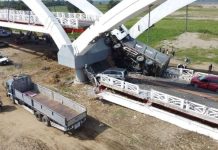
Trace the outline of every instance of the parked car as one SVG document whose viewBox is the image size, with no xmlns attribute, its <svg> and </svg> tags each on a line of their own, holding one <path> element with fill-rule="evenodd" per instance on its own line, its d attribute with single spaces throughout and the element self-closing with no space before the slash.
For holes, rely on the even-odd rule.
<svg viewBox="0 0 218 150">
<path fill-rule="evenodd" d="M 217 92 L 218 94 L 218 76 L 208 75 L 204 75 L 206 76 L 196 76 L 192 78 L 191 83 L 193 86 L 206 89 Z"/>
<path fill-rule="evenodd" d="M 128 74 L 127 70 L 123 68 L 110 68 L 98 74 L 96 77 L 100 76 L 102 74 L 107 75 L 111 77 L 123 80 L 125 80 Z"/>
<path fill-rule="evenodd" d="M 0 65 L 6 65 L 11 63 L 11 62 L 7 57 L 0 55 Z"/>
</svg>

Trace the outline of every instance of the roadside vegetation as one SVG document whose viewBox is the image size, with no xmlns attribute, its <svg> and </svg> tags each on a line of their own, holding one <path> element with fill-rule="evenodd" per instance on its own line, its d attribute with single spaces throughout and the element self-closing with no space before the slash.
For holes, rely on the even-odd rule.
<svg viewBox="0 0 218 150">
<path fill-rule="evenodd" d="M 147 42 L 147 32 L 145 32 L 138 37 L 138 40 L 143 41 L 141 42 L 147 43 L 152 46 L 155 47 L 162 41 L 165 40 L 172 40 L 174 39 L 181 34 L 185 32 L 185 20 L 181 19 L 176 19 L 166 18 L 155 24 L 155 26 L 150 29 L 149 34 L 149 42 Z M 208 20 L 189 20 L 188 27 L 188 32 L 194 32 L 203 33 L 205 38 L 209 39 L 210 38 L 218 38 L 218 25 L 217 27 L 218 21 Z M 126 26 L 129 28 L 136 23 L 138 19 L 133 19 L 126 23 Z"/>
<path fill-rule="evenodd" d="M 209 63 L 214 63 L 218 64 L 218 49 L 208 49 L 208 50 L 196 48 L 194 47 L 195 48 L 186 49 L 182 49 L 177 51 L 176 56 L 178 58 L 182 60 L 180 61 L 183 61 L 185 57 L 189 57 L 191 61 L 191 63 L 198 64 L 202 64 L 203 62 L 206 63 L 206 62 Z"/>
</svg>

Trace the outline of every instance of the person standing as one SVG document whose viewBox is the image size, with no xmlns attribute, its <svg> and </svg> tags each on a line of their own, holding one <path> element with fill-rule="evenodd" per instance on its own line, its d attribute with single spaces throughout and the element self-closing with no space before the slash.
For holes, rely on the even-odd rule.
<svg viewBox="0 0 218 150">
<path fill-rule="evenodd" d="M 208 68 L 208 72 L 211 73 L 213 68 L 213 65 L 211 63 Z"/>
</svg>

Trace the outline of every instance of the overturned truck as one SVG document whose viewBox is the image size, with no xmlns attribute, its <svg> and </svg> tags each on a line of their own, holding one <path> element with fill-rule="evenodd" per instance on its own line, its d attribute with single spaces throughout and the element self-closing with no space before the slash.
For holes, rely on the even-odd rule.
<svg viewBox="0 0 218 150">
<path fill-rule="evenodd" d="M 135 71 L 140 72 L 146 75 L 161 76 L 162 76 L 165 71 L 167 68 L 170 61 L 170 56 L 169 56 L 158 51 L 146 45 L 145 44 L 134 39 L 129 35 L 127 29 L 125 29 L 122 25 L 119 30 L 114 30 L 109 33 L 106 33 L 105 43 L 111 46 L 113 50 L 112 52 L 112 56 L 117 66 L 122 68 L 126 68 L 130 71 Z"/>
</svg>

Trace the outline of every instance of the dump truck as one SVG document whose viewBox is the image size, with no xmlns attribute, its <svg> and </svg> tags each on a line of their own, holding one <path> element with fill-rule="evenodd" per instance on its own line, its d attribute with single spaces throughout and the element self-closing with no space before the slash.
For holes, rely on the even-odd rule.
<svg viewBox="0 0 218 150">
<path fill-rule="evenodd" d="M 33 83 L 29 75 L 17 75 L 19 76 L 14 76 L 10 79 L 6 81 L 6 87 L 7 95 L 14 103 L 22 105 L 24 108 L 34 114 L 37 119 L 42 122 L 47 126 L 52 126 L 57 128 L 65 132 L 72 131 L 80 127 L 86 120 L 87 112 L 85 107 L 74 101 L 63 96 L 56 92 L 49 89 L 38 84 Z"/>
<path fill-rule="evenodd" d="M 142 74 L 157 76 L 162 76 L 165 71 L 167 68 L 170 61 L 170 56 L 169 56 L 158 51 L 148 46 L 143 43 L 131 38 L 132 37 L 127 38 L 127 37 L 121 41 L 117 42 L 119 43 L 114 43 L 113 48 L 113 57 L 118 67 L 121 67 L 126 68 L 131 71 L 138 71 L 144 73 Z"/>
<path fill-rule="evenodd" d="M 170 56 L 160 52 L 153 48 L 133 38 L 129 35 L 128 31 L 124 26 L 120 26 L 119 29 L 116 29 L 108 33 L 105 33 L 104 38 L 105 38 L 104 42 L 109 46 L 112 48 L 112 57 L 117 67 L 123 68 L 127 68 L 129 71 L 133 71 L 140 72 L 146 75 L 159 76 L 163 76 L 164 73 L 167 68 L 170 61 Z"/>
</svg>

